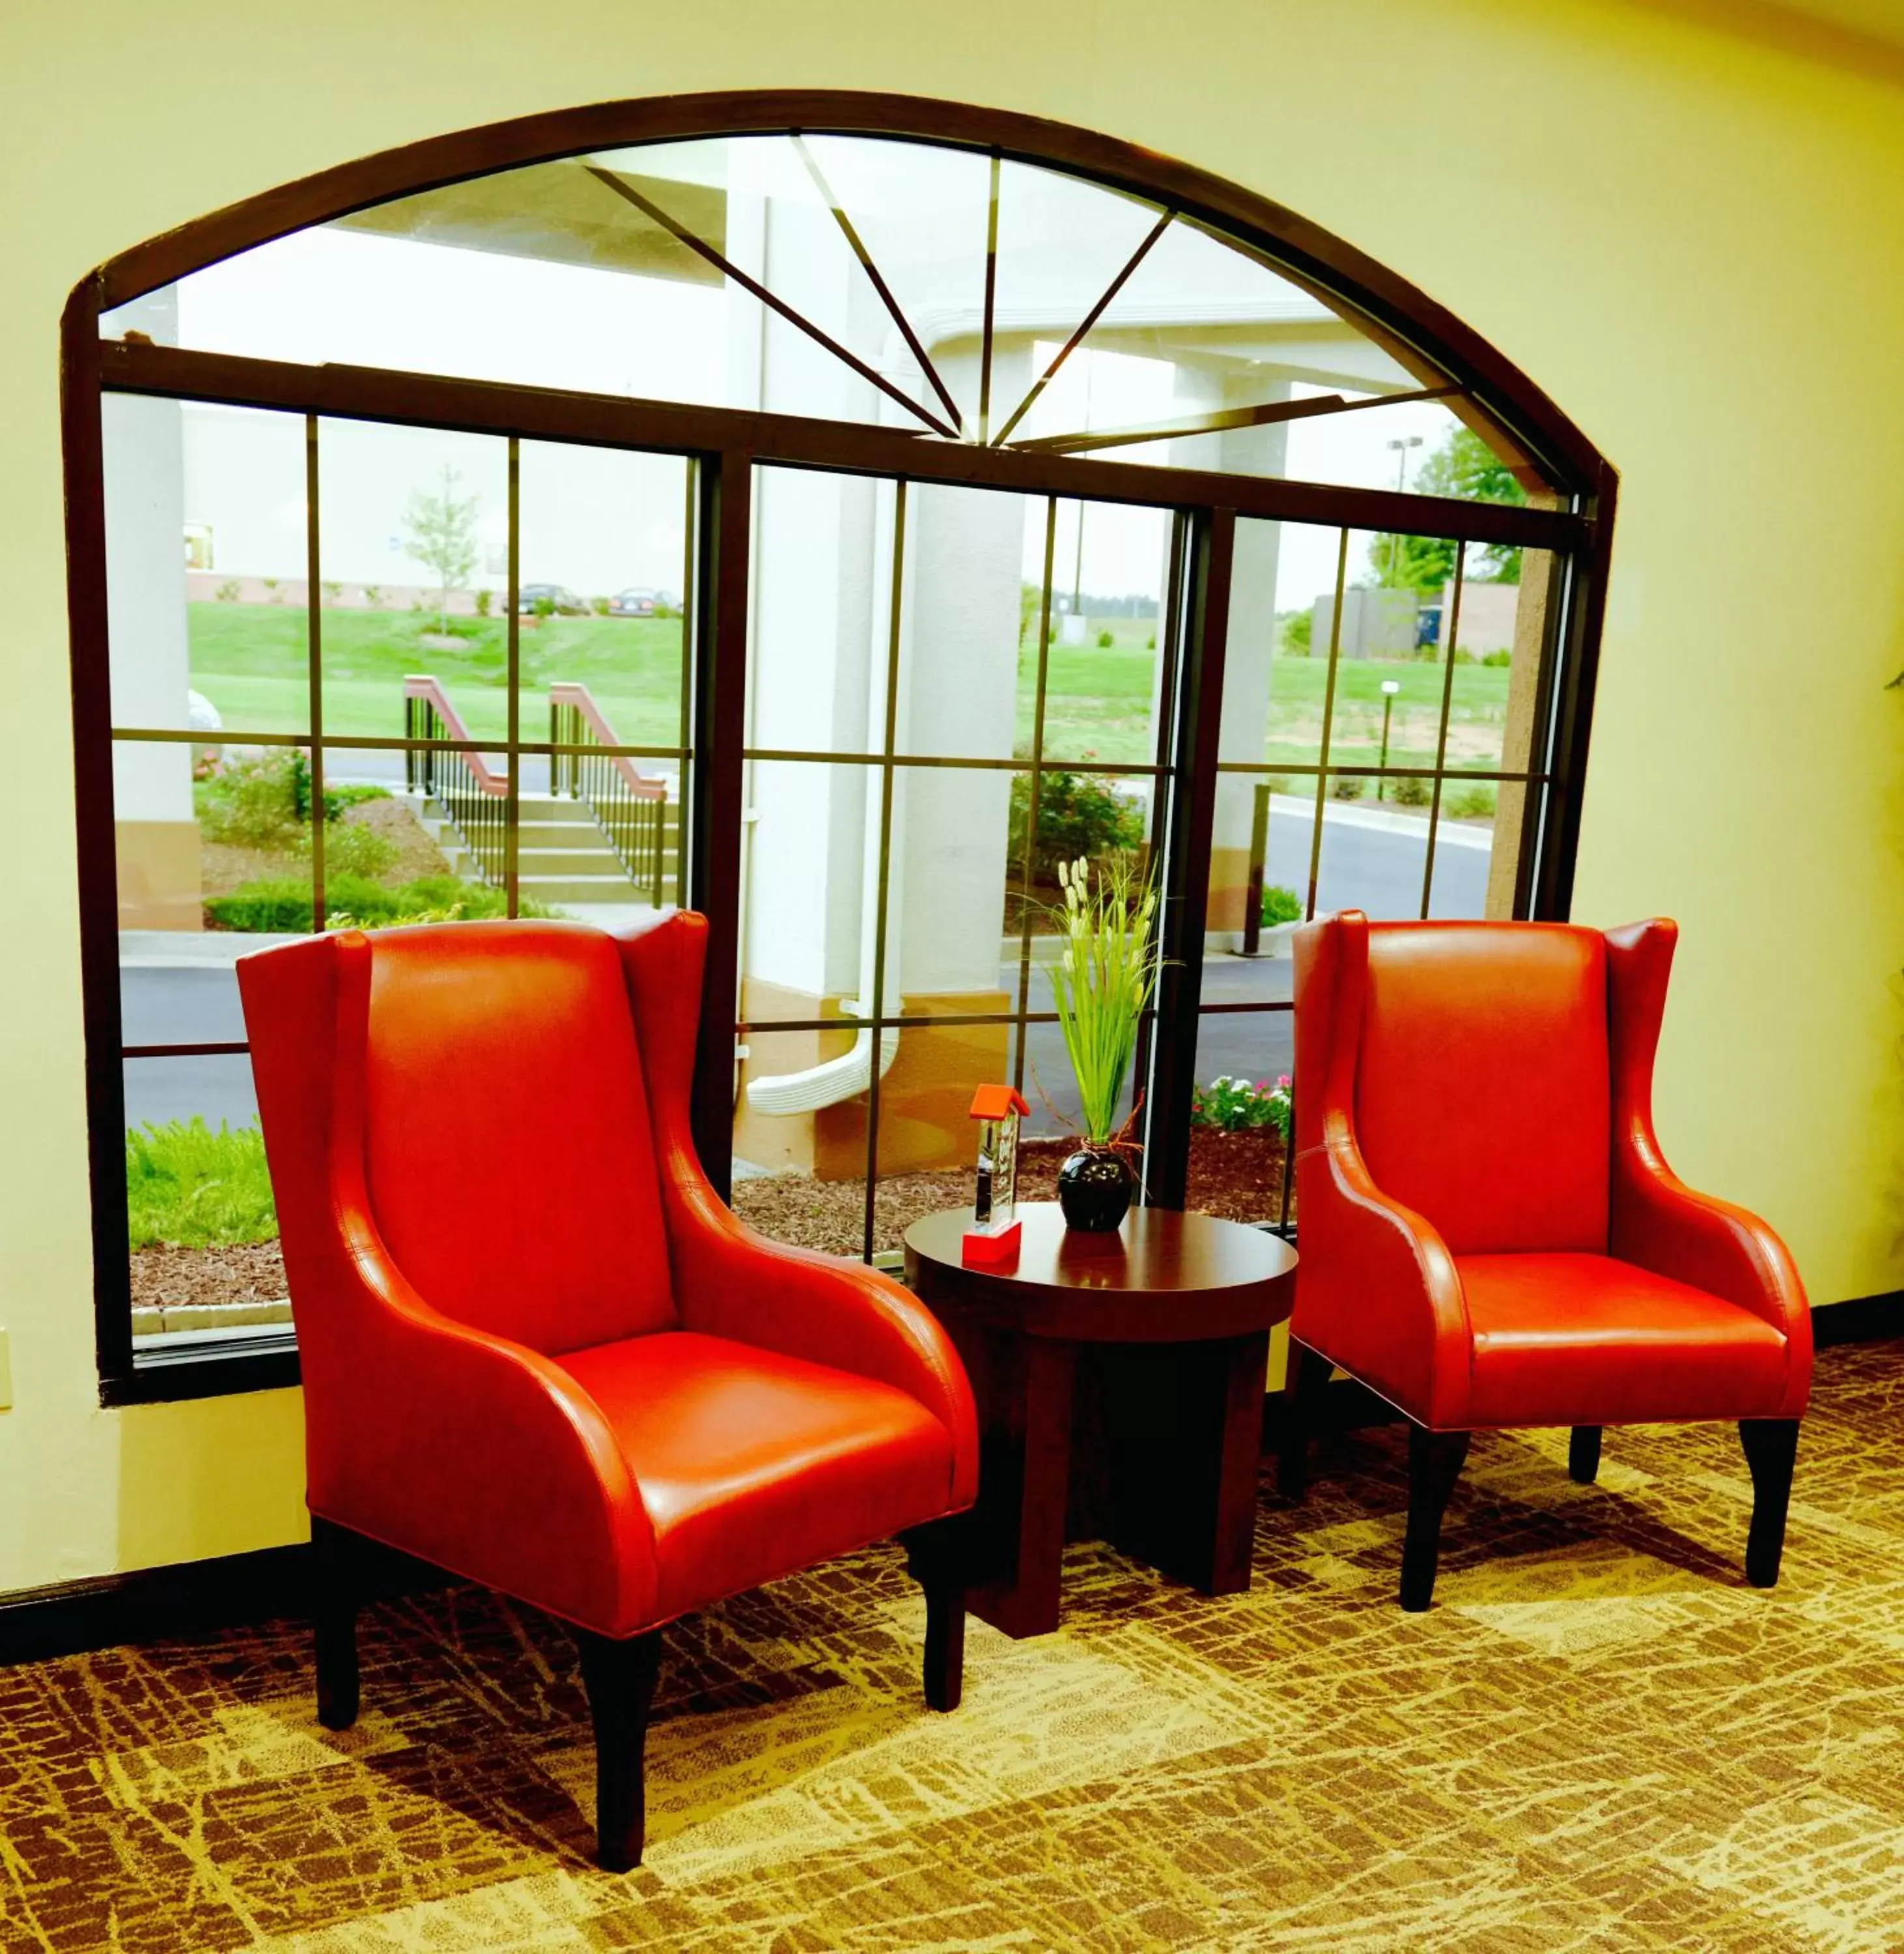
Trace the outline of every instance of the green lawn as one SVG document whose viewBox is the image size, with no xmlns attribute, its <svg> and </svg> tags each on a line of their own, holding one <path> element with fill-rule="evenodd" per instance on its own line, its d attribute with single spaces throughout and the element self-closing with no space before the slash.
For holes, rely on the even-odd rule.
<svg viewBox="0 0 1904 1954">
<path fill-rule="evenodd" d="M 454 649 L 419 642 L 434 618 L 413 613 L 336 609 L 323 613 L 326 735 L 400 736 L 403 730 L 402 680 L 410 673 L 431 673 L 441 681 L 476 738 L 500 740 L 506 735 L 505 624 L 500 618 L 457 620 L 463 636 Z M 624 743 L 667 746 L 679 737 L 681 621 L 588 618 L 550 618 L 520 633 L 521 721 L 524 737 L 546 738 L 547 685 L 559 680 L 586 683 Z M 1050 758 L 1130 763 L 1154 758 L 1152 714 L 1158 659 L 1153 619 L 1092 619 L 1084 646 L 1052 646 L 1048 663 L 1046 752 Z M 213 702 L 231 731 L 306 732 L 309 725 L 304 613 L 299 608 L 210 602 L 188 606 L 193 685 Z M 1426 661 L 1343 661 L 1339 666 L 1330 756 L 1338 765 L 1373 765 L 1379 757 L 1384 680 L 1398 681 L 1388 751 L 1391 765 L 1432 765 L 1445 670 Z M 1272 661 L 1270 706 L 1260 757 L 1272 764 L 1318 762 L 1327 660 L 1278 655 Z M 1455 668 L 1448 754 L 1450 765 L 1485 770 L 1500 765 L 1510 671 L 1476 664 Z M 1018 740 L 1028 745 L 1033 726 L 1036 648 L 1027 644 L 1019 659 Z M 1096 642 L 1105 630 L 1115 639 L 1109 648 Z"/>
<path fill-rule="evenodd" d="M 507 734 L 506 620 L 500 617 L 454 620 L 461 640 L 456 649 L 419 643 L 433 614 L 327 608 L 322 619 L 325 734 L 400 737 L 404 730 L 402 680 L 410 674 L 430 674 L 441 680 L 475 738 L 501 740 Z M 586 683 L 623 744 L 673 746 L 679 738 L 682 622 L 679 620 L 586 617 L 549 617 L 519 632 L 521 722 L 524 737 L 547 738 L 547 685 L 558 680 Z M 211 700 L 231 731 L 306 732 L 309 727 L 306 615 L 301 608 L 200 602 L 188 606 L 192 684 Z"/>
<path fill-rule="evenodd" d="M 1159 654 L 1147 642 L 1156 627 L 1150 620 L 1092 620 L 1084 646 L 1052 646 L 1048 658 L 1046 752 L 1051 757 L 1129 763 L 1154 759 L 1153 708 Z M 1400 683 L 1391 716 L 1388 762 L 1397 766 L 1433 764 L 1446 668 L 1426 661 L 1341 660 L 1338 665 L 1330 756 L 1339 765 L 1372 765 L 1380 760 L 1384 680 Z M 1261 757 L 1270 762 L 1319 763 L 1328 660 L 1278 654 L 1272 658 L 1270 705 Z M 1507 667 L 1456 666 L 1450 718 L 1449 764 L 1485 770 L 1500 765 L 1510 673 Z M 1036 642 L 1027 642 L 1021 652 L 1017 737 L 1028 746 L 1035 712 Z M 1116 640 L 1109 648 L 1096 642 L 1104 629 Z"/>
</svg>

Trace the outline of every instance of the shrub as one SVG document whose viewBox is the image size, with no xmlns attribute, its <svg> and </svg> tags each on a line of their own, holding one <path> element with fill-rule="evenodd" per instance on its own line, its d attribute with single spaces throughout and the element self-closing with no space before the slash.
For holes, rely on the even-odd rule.
<svg viewBox="0 0 1904 1954">
<path fill-rule="evenodd" d="M 1140 847 L 1146 837 L 1143 809 L 1123 797 L 1110 779 L 1065 770 L 1044 771 L 1040 776 L 1037 829 L 1033 856 L 1033 878 L 1037 883 L 1056 883 L 1059 864 L 1084 858 L 1093 859 Z M 1015 864 L 1024 859 L 1031 789 L 1028 774 L 1013 775 L 1010 807 L 1010 859 Z"/>
<path fill-rule="evenodd" d="M 605 595 L 598 595 L 590 600 L 591 608 L 594 614 L 604 617 L 609 614 L 611 599 Z"/>
<path fill-rule="evenodd" d="M 493 601 L 493 593 L 488 587 L 478 589 L 475 594 L 474 601 L 477 616 L 486 618 L 490 615 Z"/>
<path fill-rule="evenodd" d="M 1280 1075 L 1274 1083 L 1220 1075 L 1207 1085 L 1194 1088 L 1191 1123 L 1234 1133 L 1273 1127 L 1287 1147 L 1290 1139 L 1293 1114 L 1291 1082 L 1288 1075 Z"/>
<path fill-rule="evenodd" d="M 219 585 L 215 592 L 215 600 L 221 602 L 234 602 L 237 600 L 240 587 L 237 581 L 227 580 Z"/>
<path fill-rule="evenodd" d="M 1479 661 L 1485 667 L 1503 668 L 1510 666 L 1512 662 L 1511 650 L 1504 648 L 1486 653 Z"/>
<path fill-rule="evenodd" d="M 394 865 L 400 852 L 397 843 L 388 835 L 362 823 L 337 820 L 326 822 L 325 851 L 327 890 L 333 876 L 353 875 L 375 879 Z"/>
<path fill-rule="evenodd" d="M 275 604 L 283 602 L 280 588 L 280 580 L 274 576 L 266 576 L 261 580 L 263 586 L 268 595 L 268 602 Z"/>
<path fill-rule="evenodd" d="M 1272 795 L 1290 795 L 1295 792 L 1294 784 L 1289 775 L 1281 774 L 1272 774 L 1266 777 L 1263 784 L 1268 787 Z"/>
<path fill-rule="evenodd" d="M 1331 782 L 1330 792 L 1332 797 L 1341 801 L 1351 801 L 1360 799 L 1366 791 L 1366 784 L 1365 778 L 1359 775 L 1337 775 Z"/>
<path fill-rule="evenodd" d="M 196 790 L 197 811 L 203 838 L 212 842 L 262 849 L 287 848 L 294 845 L 309 813 L 309 768 L 302 752 L 295 749 L 273 749 L 227 761 Z M 302 793 L 296 776 L 302 772 Z"/>
<path fill-rule="evenodd" d="M 1303 917 L 1304 905 L 1294 891 L 1281 885 L 1266 885 L 1261 892 L 1260 923 L 1266 928 L 1300 920 Z"/>
<path fill-rule="evenodd" d="M 1157 649 L 1157 635 L 1153 630 L 1149 636 L 1146 645 L 1146 649 L 1152 651 Z"/>
<path fill-rule="evenodd" d="M 1112 649 L 1115 642 L 1114 633 L 1108 629 L 1100 629 L 1096 636 L 1096 644 L 1099 649 Z"/>
<path fill-rule="evenodd" d="M 374 584 L 366 584 L 362 586 L 363 600 L 367 608 L 375 608 L 379 607 L 382 602 L 383 593 L 381 587 Z"/>
<path fill-rule="evenodd" d="M 1497 800 L 1495 788 L 1489 784 L 1461 789 L 1448 796 L 1445 803 L 1446 812 L 1454 818 L 1492 818 L 1496 812 Z"/>
<path fill-rule="evenodd" d="M 1280 639 L 1281 649 L 1288 655 L 1307 657 L 1312 652 L 1313 611 L 1299 609 L 1288 614 L 1282 624 Z"/>
<path fill-rule="evenodd" d="M 312 778 L 308 759 L 301 749 L 275 748 L 225 761 L 197 790 L 197 810 L 202 834 L 207 840 L 262 849 L 286 849 L 308 845 L 307 829 L 311 815 Z M 372 784 L 354 784 L 325 787 L 323 814 L 327 824 L 335 824 L 345 809 L 366 801 L 389 798 L 389 789 Z"/>
<path fill-rule="evenodd" d="M 1410 775 L 1396 778 L 1388 784 L 1388 797 L 1401 806 L 1419 807 L 1429 806 L 1432 800 L 1432 782 L 1426 778 Z"/>
<path fill-rule="evenodd" d="M 340 582 L 326 580 L 322 582 L 322 588 L 326 600 L 334 605 L 340 601 L 343 587 Z"/>
<path fill-rule="evenodd" d="M 278 1233 L 261 1132 L 255 1127 L 234 1130 L 222 1124 L 215 1134 L 197 1117 L 129 1130 L 126 1136 L 126 1166 L 130 1245 L 135 1249 L 159 1242 L 190 1248 L 271 1240 Z"/>
<path fill-rule="evenodd" d="M 325 878 L 326 928 L 381 928 L 412 922 L 498 919 L 507 912 L 505 891 L 467 882 L 447 874 L 421 878 L 394 888 L 345 871 Z M 306 934 L 311 928 L 313 897 L 309 879 L 286 876 L 248 883 L 229 895 L 208 898 L 204 905 L 209 927 L 231 932 Z M 525 896 L 518 905 L 520 916 L 531 918 L 560 917 L 561 910 Z"/>
</svg>

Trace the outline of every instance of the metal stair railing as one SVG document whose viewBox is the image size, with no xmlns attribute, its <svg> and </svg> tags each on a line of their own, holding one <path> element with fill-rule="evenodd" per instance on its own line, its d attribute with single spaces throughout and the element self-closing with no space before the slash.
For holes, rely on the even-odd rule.
<svg viewBox="0 0 1904 1954">
<path fill-rule="evenodd" d="M 500 887 L 506 879 L 510 775 L 492 767 L 481 752 L 410 748 L 406 753 L 406 784 L 440 803 L 486 884 Z M 405 734 L 408 739 L 469 740 L 469 732 L 439 682 L 431 675 L 411 675 L 404 680 Z"/>
<path fill-rule="evenodd" d="M 559 682 L 550 686 L 551 762 L 551 792 L 583 801 L 637 888 L 646 886 L 651 902 L 658 908 L 663 901 L 668 787 L 665 778 L 642 775 L 629 756 L 605 751 L 558 749 L 612 748 L 622 743 L 586 686 L 580 683 Z"/>
</svg>

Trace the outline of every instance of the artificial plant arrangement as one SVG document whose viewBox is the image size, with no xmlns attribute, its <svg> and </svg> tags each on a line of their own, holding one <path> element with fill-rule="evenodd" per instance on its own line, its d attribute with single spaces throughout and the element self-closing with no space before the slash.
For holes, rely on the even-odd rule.
<svg viewBox="0 0 1904 1954">
<path fill-rule="evenodd" d="M 1134 1057 L 1140 1016 L 1153 1000 L 1161 963 L 1156 888 L 1119 858 L 1099 866 L 1094 875 L 1086 859 L 1059 865 L 1063 906 L 1054 910 L 1063 948 L 1050 973 L 1059 1027 L 1080 1094 L 1083 1145 L 1062 1164 L 1058 1178 L 1059 1196 L 1068 1227 L 1104 1232 L 1118 1228 L 1128 1209 L 1135 1183 L 1130 1161 L 1136 1149 L 1129 1136 L 1137 1111 L 1119 1127 L 1116 1113 Z"/>
</svg>

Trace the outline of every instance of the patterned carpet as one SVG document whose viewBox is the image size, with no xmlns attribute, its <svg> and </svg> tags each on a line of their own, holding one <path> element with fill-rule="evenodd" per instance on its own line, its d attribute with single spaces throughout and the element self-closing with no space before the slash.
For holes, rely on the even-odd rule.
<svg viewBox="0 0 1904 1954">
<path fill-rule="evenodd" d="M 1561 1433 L 1478 1440 L 1452 1507 L 1435 1610 L 1405 1618 L 1392 1601 L 1404 1494 L 1398 1431 L 1333 1441 L 1306 1508 L 1262 1500 L 1254 1590 L 1210 1602 L 1093 1546 L 1072 1550 L 1064 1632 L 1019 1645 L 973 1625 L 965 1708 L 951 1720 L 924 1711 L 915 1680 L 924 1608 L 888 1549 L 734 1601 L 674 1632 L 652 1741 L 648 1863 L 618 1879 L 587 1863 L 591 1753 L 573 1660 L 560 1632 L 469 1591 L 384 1604 L 366 1623 L 364 1718 L 344 1739 L 315 1725 L 306 1635 L 293 1623 L 0 1671 L 0 1940 L 7 1949 L 405 1950 L 951 1950 L 1707 1949 L 1878 1950 L 1904 1948 L 1904 1345 L 1821 1352 L 1781 1587 L 1767 1596 L 1741 1583 L 1749 1484 L 1729 1429 L 1611 1433 L 1599 1487 L 1570 1484 Z"/>
</svg>

